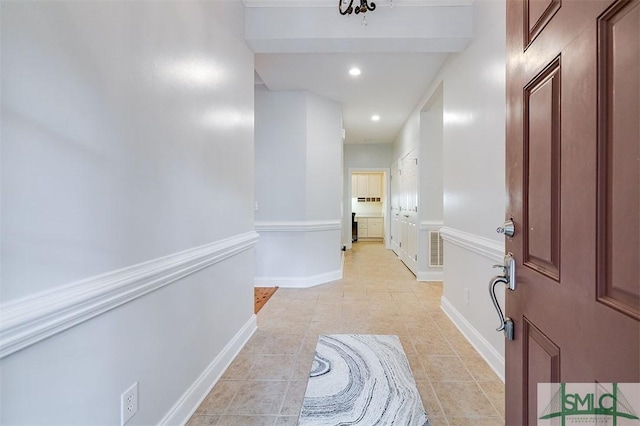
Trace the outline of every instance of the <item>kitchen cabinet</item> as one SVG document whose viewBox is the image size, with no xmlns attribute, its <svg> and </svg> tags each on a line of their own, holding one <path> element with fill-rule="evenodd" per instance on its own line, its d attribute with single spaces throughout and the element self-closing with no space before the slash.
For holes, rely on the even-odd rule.
<svg viewBox="0 0 640 426">
<path fill-rule="evenodd" d="M 380 202 L 382 197 L 382 173 L 354 173 L 352 176 L 352 197 L 357 198 L 359 202 Z"/>
<path fill-rule="evenodd" d="M 374 197 L 378 198 L 382 197 L 381 190 L 381 174 L 368 174 L 368 193 L 367 197 Z"/>
<path fill-rule="evenodd" d="M 383 218 L 377 217 L 357 217 L 358 229 L 358 237 L 359 239 L 363 238 L 382 239 L 384 236 Z"/>
<path fill-rule="evenodd" d="M 353 173 L 351 177 L 352 181 L 351 184 L 352 194 L 352 198 L 356 198 L 358 197 L 357 193 L 358 189 L 358 175 L 354 174 Z"/>
<path fill-rule="evenodd" d="M 381 238 L 383 237 L 383 233 L 382 231 L 383 227 L 382 218 L 369 218 L 368 221 L 368 237 L 371 238 Z"/>
<path fill-rule="evenodd" d="M 358 198 L 369 197 L 369 178 L 368 174 L 357 174 L 357 189 L 356 193 Z"/>
</svg>

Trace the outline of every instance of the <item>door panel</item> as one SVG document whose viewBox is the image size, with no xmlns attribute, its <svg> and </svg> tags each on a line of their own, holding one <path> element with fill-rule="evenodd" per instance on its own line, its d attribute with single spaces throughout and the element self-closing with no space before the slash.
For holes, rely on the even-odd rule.
<svg viewBox="0 0 640 426">
<path fill-rule="evenodd" d="M 525 87 L 524 133 L 524 188 L 526 192 L 524 197 L 523 238 L 526 265 L 556 280 L 559 280 L 560 260 L 560 167 L 560 84 L 561 75 L 560 57 L 558 57 Z"/>
<path fill-rule="evenodd" d="M 524 0 L 524 21 L 525 19 L 524 33 L 525 45 L 529 45 L 551 19 L 561 6 L 561 0 Z"/>
<path fill-rule="evenodd" d="M 640 189 L 639 79 L 640 41 L 638 36 L 640 0 L 602 0 L 534 2 L 524 1 L 507 1 L 507 173 L 508 195 L 507 217 L 513 217 L 517 233 L 506 241 L 506 248 L 517 260 L 517 289 L 506 293 L 506 313 L 515 322 L 515 340 L 505 342 L 506 374 L 506 424 L 535 424 L 537 420 L 537 384 L 543 382 L 640 382 L 639 262 L 640 252 Z"/>
<path fill-rule="evenodd" d="M 525 317 L 523 320 L 523 357 L 524 361 L 523 390 L 526 391 L 524 399 L 529 402 L 525 406 L 525 411 L 523 418 L 528 420 L 528 424 L 537 424 L 537 414 L 536 410 L 528 410 L 528 407 L 536 407 L 537 383 L 554 383 L 559 381 L 560 375 L 560 348 L 531 323 Z"/>
<path fill-rule="evenodd" d="M 628 3 L 611 10 L 600 19 L 599 32 L 599 93 L 601 102 L 598 107 L 598 117 L 600 128 L 598 144 L 599 164 L 599 184 L 598 248 L 598 265 L 600 272 L 598 279 L 598 296 L 599 300 L 636 318 L 640 316 L 640 248 L 640 231 L 628 229 L 628 224 L 640 222 L 640 168 L 638 163 L 640 156 L 640 54 L 637 47 L 640 27 L 640 5 Z"/>
</svg>

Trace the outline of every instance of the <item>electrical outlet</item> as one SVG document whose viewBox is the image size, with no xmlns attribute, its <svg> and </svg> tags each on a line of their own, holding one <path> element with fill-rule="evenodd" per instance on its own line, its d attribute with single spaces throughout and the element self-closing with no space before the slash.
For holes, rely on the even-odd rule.
<svg viewBox="0 0 640 426">
<path fill-rule="evenodd" d="M 464 288 L 464 292 L 465 302 L 467 304 L 469 304 L 469 290 L 468 288 Z"/>
<path fill-rule="evenodd" d="M 125 425 L 136 413 L 138 410 L 138 383 L 136 382 L 128 388 L 121 396 L 121 426 Z"/>
</svg>

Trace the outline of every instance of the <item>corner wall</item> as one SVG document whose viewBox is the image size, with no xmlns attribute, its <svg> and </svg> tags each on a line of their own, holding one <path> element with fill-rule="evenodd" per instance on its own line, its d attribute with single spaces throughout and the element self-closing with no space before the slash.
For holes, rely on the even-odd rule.
<svg viewBox="0 0 640 426">
<path fill-rule="evenodd" d="M 128 425 L 177 424 L 185 421 L 253 331 L 253 247 L 258 236 L 253 232 L 253 55 L 244 42 L 244 7 L 240 1 L 218 2 L 1 2 L 2 108 L 2 192 L 1 239 L 2 261 L 0 341 L 0 424 L 94 425 L 120 423 L 120 396 L 134 381 L 139 383 L 139 410 Z"/>
<path fill-rule="evenodd" d="M 500 261 L 504 250 L 504 241 L 494 230 L 503 223 L 505 207 L 505 173 L 504 156 L 506 107 L 505 102 L 505 1 L 477 0 L 474 4 L 474 39 L 464 52 L 451 55 L 405 126 L 394 147 L 394 152 L 397 157 L 419 143 L 420 114 L 441 84 L 443 96 L 443 184 L 444 204 L 442 233 L 445 240 L 444 292 L 441 306 L 445 311 L 500 376 L 504 377 L 504 342 L 502 334 L 495 331 L 497 316 L 488 295 L 487 286 L 494 273 L 492 265 Z M 465 294 L 468 289 L 469 294 L 468 303 Z"/>
<path fill-rule="evenodd" d="M 255 93 L 256 117 L 255 186 L 258 209 L 255 213 L 255 227 L 261 238 L 256 247 L 255 284 L 261 286 L 306 287 L 342 278 L 342 253 L 340 249 L 342 180 L 342 116 L 340 104 L 311 93 L 296 91 L 272 92 L 260 87 Z"/>
</svg>

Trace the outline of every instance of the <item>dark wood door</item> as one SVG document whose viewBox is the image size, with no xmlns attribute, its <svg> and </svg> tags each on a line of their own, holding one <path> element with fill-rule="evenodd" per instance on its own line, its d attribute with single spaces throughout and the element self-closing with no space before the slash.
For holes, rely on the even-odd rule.
<svg viewBox="0 0 640 426">
<path fill-rule="evenodd" d="M 640 12 L 640 0 L 507 0 L 507 171 L 508 199 L 506 215 L 513 218 L 516 226 L 515 236 L 507 239 L 506 249 L 517 259 L 517 289 L 506 294 L 506 312 L 515 322 L 515 340 L 505 342 L 506 370 L 506 424 L 537 424 L 537 384 L 552 382 L 595 383 L 640 382 Z"/>
</svg>

